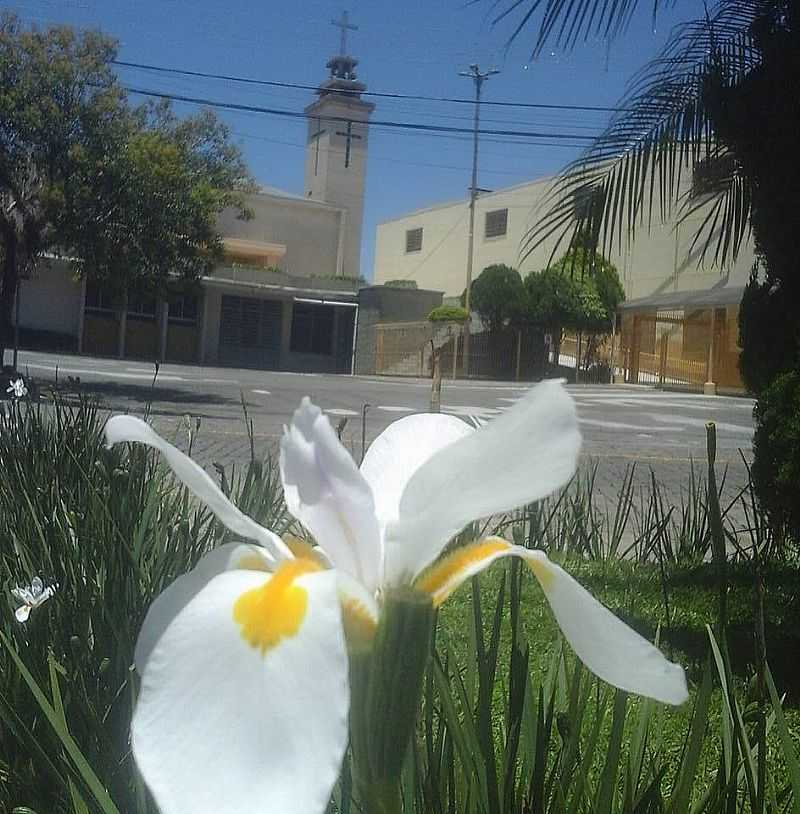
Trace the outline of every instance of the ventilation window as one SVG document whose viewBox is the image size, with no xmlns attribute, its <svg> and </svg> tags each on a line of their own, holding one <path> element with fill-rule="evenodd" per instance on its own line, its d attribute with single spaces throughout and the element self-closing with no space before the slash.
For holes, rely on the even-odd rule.
<svg viewBox="0 0 800 814">
<path fill-rule="evenodd" d="M 423 227 L 417 227 L 419 228 L 411 229 L 406 231 L 406 253 L 412 253 L 421 251 L 423 238 Z"/>
<path fill-rule="evenodd" d="M 504 237 L 507 233 L 508 217 L 508 208 L 487 212 L 485 218 L 485 239 Z"/>
</svg>

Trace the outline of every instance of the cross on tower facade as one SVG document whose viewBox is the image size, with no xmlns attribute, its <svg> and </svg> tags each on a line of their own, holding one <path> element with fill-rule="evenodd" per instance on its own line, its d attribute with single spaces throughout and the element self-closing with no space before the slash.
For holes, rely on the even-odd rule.
<svg viewBox="0 0 800 814">
<path fill-rule="evenodd" d="M 352 121 L 348 121 L 346 131 L 336 131 L 336 135 L 343 136 L 346 138 L 345 156 L 345 168 L 349 168 L 350 164 L 351 150 L 351 143 L 352 139 L 361 140 L 362 136 L 352 132 Z"/>
<path fill-rule="evenodd" d="M 340 28 L 340 56 L 347 56 L 347 30 L 358 30 L 358 26 L 349 23 L 349 14 L 346 10 L 342 12 L 342 16 L 340 20 L 331 20 L 332 25 Z"/>
</svg>

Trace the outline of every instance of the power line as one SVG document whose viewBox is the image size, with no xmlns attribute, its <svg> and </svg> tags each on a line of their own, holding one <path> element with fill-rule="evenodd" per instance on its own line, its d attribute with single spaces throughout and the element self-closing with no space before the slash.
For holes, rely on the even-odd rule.
<svg viewBox="0 0 800 814">
<path fill-rule="evenodd" d="M 113 60 L 112 63 L 118 66 L 146 70 L 159 73 L 173 74 L 262 86 L 296 89 L 315 92 L 319 90 L 318 86 L 272 80 L 262 80 L 245 77 L 173 68 L 119 60 Z M 486 100 L 481 103 L 488 106 L 607 113 L 629 112 L 631 108 L 583 105 L 534 103 Z M 451 97 L 443 97 L 371 91 L 352 91 L 353 95 L 361 95 L 382 98 L 473 105 L 475 100 L 465 98 Z M 338 93 L 345 95 L 352 92 L 336 89 Z"/>
<path fill-rule="evenodd" d="M 327 115 L 321 117 L 300 112 L 231 102 L 223 102 L 197 97 L 144 89 L 123 85 L 124 89 L 129 93 L 229 110 L 265 114 L 300 119 L 312 119 L 323 118 L 327 121 L 338 122 L 344 124 L 357 124 L 372 127 L 383 127 L 414 131 L 459 134 L 473 134 L 472 128 L 382 120 L 373 120 L 367 121 Z M 527 138 L 539 138 L 565 140 L 569 139 L 593 142 L 596 137 L 571 133 L 505 130 L 501 129 L 484 129 L 479 131 L 479 135 Z"/>
</svg>

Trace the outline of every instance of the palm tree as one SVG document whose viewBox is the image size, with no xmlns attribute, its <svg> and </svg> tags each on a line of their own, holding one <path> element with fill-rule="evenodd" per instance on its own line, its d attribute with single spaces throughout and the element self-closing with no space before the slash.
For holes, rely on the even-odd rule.
<svg viewBox="0 0 800 814">
<path fill-rule="evenodd" d="M 637 230 L 657 218 L 702 216 L 693 247 L 700 247 L 702 260 L 721 265 L 733 261 L 752 229 L 758 251 L 765 257 L 768 273 L 786 279 L 800 276 L 785 273 L 785 262 L 793 263 L 793 248 L 800 231 L 795 201 L 800 175 L 795 146 L 800 129 L 797 80 L 800 75 L 800 3 L 796 0 L 716 0 L 702 18 L 675 27 L 661 54 L 635 75 L 607 129 L 585 153 L 567 167 L 544 200 L 538 219 L 527 236 L 523 250 L 531 251 L 547 239 L 556 239 L 554 252 L 578 230 L 587 228 L 601 236 L 603 251 L 634 238 Z M 570 49 L 592 34 L 612 39 L 620 35 L 645 4 L 655 16 L 666 2 L 653 0 L 653 5 L 630 0 L 496 0 L 495 23 L 517 17 L 511 40 L 533 30 L 533 57 L 552 43 Z"/>
</svg>

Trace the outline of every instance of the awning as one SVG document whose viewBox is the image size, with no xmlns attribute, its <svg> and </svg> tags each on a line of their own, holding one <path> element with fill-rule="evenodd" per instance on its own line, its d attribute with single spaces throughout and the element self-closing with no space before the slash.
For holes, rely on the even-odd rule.
<svg viewBox="0 0 800 814">
<path fill-rule="evenodd" d="M 717 288 L 689 291 L 675 291 L 656 294 L 624 302 L 618 308 L 623 311 L 634 310 L 655 310 L 698 309 L 729 305 L 740 304 L 745 289 L 744 286 L 721 286 Z"/>
</svg>

